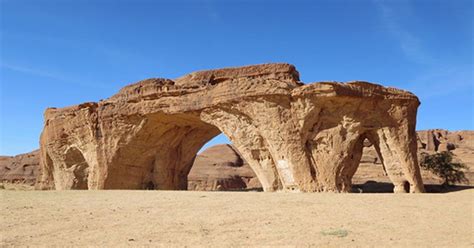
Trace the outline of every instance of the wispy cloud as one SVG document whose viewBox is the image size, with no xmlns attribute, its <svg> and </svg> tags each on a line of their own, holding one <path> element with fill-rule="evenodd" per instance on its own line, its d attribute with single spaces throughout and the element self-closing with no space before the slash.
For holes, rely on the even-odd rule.
<svg viewBox="0 0 474 248">
<path fill-rule="evenodd" d="M 468 65 L 454 65 L 436 66 L 422 73 L 411 81 L 411 85 L 408 86 L 409 90 L 412 91 L 420 97 L 426 100 L 441 97 L 451 97 L 456 94 L 456 92 L 473 92 L 474 87 L 473 78 L 474 64 L 470 64 Z"/>
<path fill-rule="evenodd" d="M 137 60 L 144 61 L 150 61 L 150 63 L 157 63 L 155 58 L 151 59 L 131 49 L 121 47 L 117 47 L 114 45 L 99 39 L 93 41 L 79 37 L 77 38 L 69 37 L 65 37 L 57 35 L 49 35 L 38 33 L 27 33 L 14 30 L 2 30 L 0 34 L 5 37 L 15 40 L 27 40 L 41 44 L 45 44 L 58 47 L 60 49 L 87 50 L 87 54 L 98 55 L 98 56 L 104 64 L 114 64 L 123 63 L 123 61 Z"/>
<path fill-rule="evenodd" d="M 407 87 L 411 91 L 418 95 L 422 99 L 426 100 L 450 96 L 462 91 L 473 91 L 473 76 L 474 66 L 472 63 L 468 64 L 463 64 L 454 62 L 440 61 L 433 56 L 424 45 L 427 41 L 423 40 L 423 36 L 420 36 L 410 30 L 410 26 L 402 26 L 402 19 L 410 19 L 412 22 L 417 19 L 416 11 L 409 1 L 397 1 L 373 0 L 376 6 L 382 23 L 387 31 L 398 43 L 401 50 L 407 59 L 416 64 L 420 65 L 420 70 L 417 76 L 412 79 Z"/>
<path fill-rule="evenodd" d="M 215 22 L 219 22 L 221 20 L 221 16 L 215 5 L 215 1 L 209 0 L 205 1 L 204 0 L 203 5 L 204 7 L 207 12 L 208 17 L 213 21 Z"/>
<path fill-rule="evenodd" d="M 399 20 L 400 16 L 409 16 L 411 8 L 409 1 L 402 1 L 400 2 L 394 1 L 374 0 L 382 22 L 386 29 L 394 39 L 398 41 L 401 50 L 406 57 L 414 62 L 422 64 L 431 64 L 435 62 L 435 59 L 428 53 L 424 50 L 422 39 L 414 33 L 409 31 L 408 27 L 403 27 Z M 401 13 L 401 8 L 394 8 L 394 3 L 399 7 L 403 4 L 403 13 Z"/>
<path fill-rule="evenodd" d="M 0 65 L 3 68 L 13 71 L 27 74 L 35 76 L 43 77 L 57 80 L 62 81 L 69 81 L 69 80 L 60 75 L 46 71 L 29 67 L 20 66 L 16 65 L 8 64 L 2 62 Z"/>
<path fill-rule="evenodd" d="M 0 34 L 13 40 L 28 40 L 35 43 L 53 45 L 65 51 L 69 49 L 74 50 L 83 49 L 88 51 L 87 56 L 96 56 L 93 58 L 101 58 L 101 63 L 107 66 L 120 64 L 130 60 L 138 60 L 142 61 L 150 59 L 144 58 L 139 54 L 116 48 L 112 45 L 100 42 L 101 41 L 92 42 L 79 39 L 74 39 L 53 35 L 46 35 L 38 33 L 24 33 L 16 31 L 2 30 Z M 105 83 L 83 78 L 83 76 L 78 76 L 65 73 L 61 70 L 51 69 L 56 67 L 63 68 L 64 66 L 57 63 L 50 63 L 48 68 L 38 64 L 18 63 L 3 59 L 0 63 L 0 68 L 26 74 L 33 76 L 48 78 L 61 83 L 67 83 L 89 87 L 100 89 L 108 88 L 109 85 Z M 152 63 L 157 63 L 155 59 Z"/>
<path fill-rule="evenodd" d="M 72 83 L 72 84 L 84 86 L 96 88 L 106 88 L 106 84 L 96 82 L 92 82 L 89 80 L 84 80 L 76 77 L 66 76 L 62 74 L 49 71 L 28 66 L 13 64 L 2 62 L 0 64 L 0 68 L 16 72 L 27 74 L 33 76 L 47 78 L 55 80 L 62 83 Z"/>
</svg>

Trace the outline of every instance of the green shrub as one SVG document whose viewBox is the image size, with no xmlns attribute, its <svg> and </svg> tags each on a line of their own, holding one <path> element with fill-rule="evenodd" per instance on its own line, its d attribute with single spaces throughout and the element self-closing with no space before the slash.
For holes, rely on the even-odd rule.
<svg viewBox="0 0 474 248">
<path fill-rule="evenodd" d="M 447 186 L 452 185 L 457 182 L 468 182 L 468 181 L 463 170 L 467 170 L 468 168 L 467 166 L 461 163 L 457 163 L 452 161 L 454 155 L 448 151 L 433 154 L 421 153 L 421 159 L 420 164 L 421 168 L 425 169 L 429 171 L 442 178 L 444 181 L 442 185 L 446 187 Z"/>
</svg>

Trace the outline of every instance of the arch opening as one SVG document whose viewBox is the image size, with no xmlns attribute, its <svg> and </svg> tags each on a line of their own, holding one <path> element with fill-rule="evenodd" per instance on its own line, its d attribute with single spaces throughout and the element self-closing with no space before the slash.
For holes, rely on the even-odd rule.
<svg viewBox="0 0 474 248">
<path fill-rule="evenodd" d="M 108 167 L 107 176 L 104 183 L 106 189 L 148 189 L 171 190 L 187 190 L 189 185 L 196 189 L 194 185 L 189 183 L 188 176 L 195 163 L 196 156 L 203 146 L 217 136 L 222 139 L 221 131 L 215 124 L 202 121 L 199 116 L 188 114 L 178 114 L 174 115 L 164 114 L 153 114 L 143 117 L 133 125 L 135 129 L 129 130 L 120 140 L 114 141 L 123 144 L 114 151 Z M 247 177 L 239 177 L 237 172 L 233 174 L 231 180 L 222 181 L 221 185 L 215 184 L 212 189 L 222 190 L 228 188 L 246 187 L 249 182 L 256 174 L 259 179 L 254 179 L 252 183 L 259 185 L 254 180 L 261 181 L 258 173 L 254 168 L 260 166 L 261 160 L 252 160 L 247 168 Z M 242 151 L 241 147 L 245 147 L 238 137 L 232 136 L 225 140 L 234 145 L 226 145 L 242 163 L 251 159 L 252 149 Z M 240 170 L 235 167 L 230 170 Z"/>
<path fill-rule="evenodd" d="M 220 133 L 218 129 L 199 120 L 198 116 L 187 114 L 180 114 L 172 115 L 161 113 L 157 113 L 139 117 L 132 124 L 132 129 L 124 131 L 124 135 L 113 142 L 122 144 L 111 152 L 112 156 L 107 168 L 107 176 L 104 183 L 104 188 L 111 189 L 151 189 L 174 190 L 187 190 L 187 176 L 196 154 L 202 145 Z"/>
<path fill-rule="evenodd" d="M 374 133 L 368 132 L 364 138 L 361 150 L 362 155 L 360 161 L 355 169 L 352 181 L 353 181 L 353 186 L 352 191 L 362 193 L 394 193 L 392 192 L 403 193 L 410 192 L 410 185 L 404 177 L 400 159 L 396 153 L 396 149 L 387 146 L 387 142 L 382 140 Z"/>
<path fill-rule="evenodd" d="M 242 156 L 238 149 L 226 135 L 222 133 L 207 142 L 199 151 L 188 175 L 188 190 L 209 191 L 263 191 L 262 186 L 257 176 L 246 160 Z"/>
<path fill-rule="evenodd" d="M 88 189 L 88 184 L 89 166 L 80 150 L 74 147 L 71 147 L 66 151 L 64 163 L 64 171 L 69 174 L 71 174 L 68 184 L 70 184 L 69 189 Z"/>
</svg>

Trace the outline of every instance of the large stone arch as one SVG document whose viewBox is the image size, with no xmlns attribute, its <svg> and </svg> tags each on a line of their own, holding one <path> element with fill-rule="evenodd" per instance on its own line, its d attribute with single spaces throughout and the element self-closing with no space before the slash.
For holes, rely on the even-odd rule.
<svg viewBox="0 0 474 248">
<path fill-rule="evenodd" d="M 147 115 L 137 116 L 134 121 L 127 118 L 119 121 L 123 123 L 119 128 L 124 135 L 109 135 L 118 138 L 107 141 L 109 145 L 104 146 L 107 159 L 104 168 L 107 175 L 99 185 L 109 189 L 143 189 L 152 184 L 155 189 L 178 190 L 187 190 L 187 175 L 191 168 L 196 154 L 205 143 L 220 133 L 218 129 L 201 121 L 197 117 L 190 114 L 175 114 L 169 115 L 161 113 L 155 113 Z"/>
<path fill-rule="evenodd" d="M 45 125 L 41 138 L 42 156 L 50 156 L 50 162 L 42 158 L 41 166 L 45 169 L 39 180 L 39 187 L 63 189 L 73 187 L 61 182 L 61 165 L 67 160 L 66 151 L 73 147 L 80 151 L 88 166 L 87 188 L 92 189 L 139 189 L 151 186 L 156 189 L 187 189 L 187 177 L 197 152 L 207 141 L 221 132 L 228 136 L 254 170 L 266 191 L 285 190 L 306 191 L 328 191 L 345 192 L 350 190 L 351 180 L 360 159 L 361 145 L 365 138 L 371 139 L 379 149 L 396 185 L 401 181 L 411 183 L 411 192 L 423 192 L 423 187 L 416 159 L 416 110 L 419 104 L 417 97 L 408 92 L 364 82 L 337 83 L 326 82 L 303 85 L 294 66 L 286 64 L 267 64 L 261 65 L 196 72 L 174 80 L 164 79 L 149 79 L 127 86 L 111 97 L 97 103 L 87 103 L 61 109 L 48 109 L 45 114 Z M 395 191 L 401 191 L 397 185 Z"/>
<path fill-rule="evenodd" d="M 248 116 L 223 107 L 215 110 L 204 111 L 202 114 L 202 118 L 208 122 L 217 126 L 231 141 L 256 174 L 262 186 L 264 191 L 274 191 L 282 188 L 281 181 L 273 159 L 268 149 L 266 142 Z"/>
</svg>

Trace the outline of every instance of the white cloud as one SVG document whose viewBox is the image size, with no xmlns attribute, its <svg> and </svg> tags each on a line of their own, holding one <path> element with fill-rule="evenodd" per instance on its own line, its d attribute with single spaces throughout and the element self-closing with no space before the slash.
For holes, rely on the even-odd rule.
<svg viewBox="0 0 474 248">
<path fill-rule="evenodd" d="M 80 85 L 88 87 L 99 88 L 106 88 L 106 85 L 102 83 L 94 82 L 73 77 L 65 76 L 59 73 L 54 73 L 46 70 L 33 67 L 2 62 L 0 65 L 0 68 L 9 70 L 34 76 L 47 78 L 62 82 L 63 83 L 69 83 L 77 85 Z"/>
<path fill-rule="evenodd" d="M 391 36 L 398 41 L 400 48 L 406 57 L 414 62 L 422 64 L 431 64 L 435 63 L 435 59 L 428 53 L 427 53 L 423 47 L 423 43 L 421 38 L 401 25 L 399 18 L 402 16 L 411 16 L 411 7 L 408 1 L 392 1 L 374 0 L 383 24 Z M 396 8 L 394 7 L 393 3 L 397 4 Z"/>
<path fill-rule="evenodd" d="M 61 81 L 68 81 L 67 79 L 59 75 L 46 71 L 33 68 L 3 63 L 0 64 L 1 67 L 9 70 L 18 72 L 28 74 L 35 76 L 37 76 L 49 78 Z"/>
</svg>

